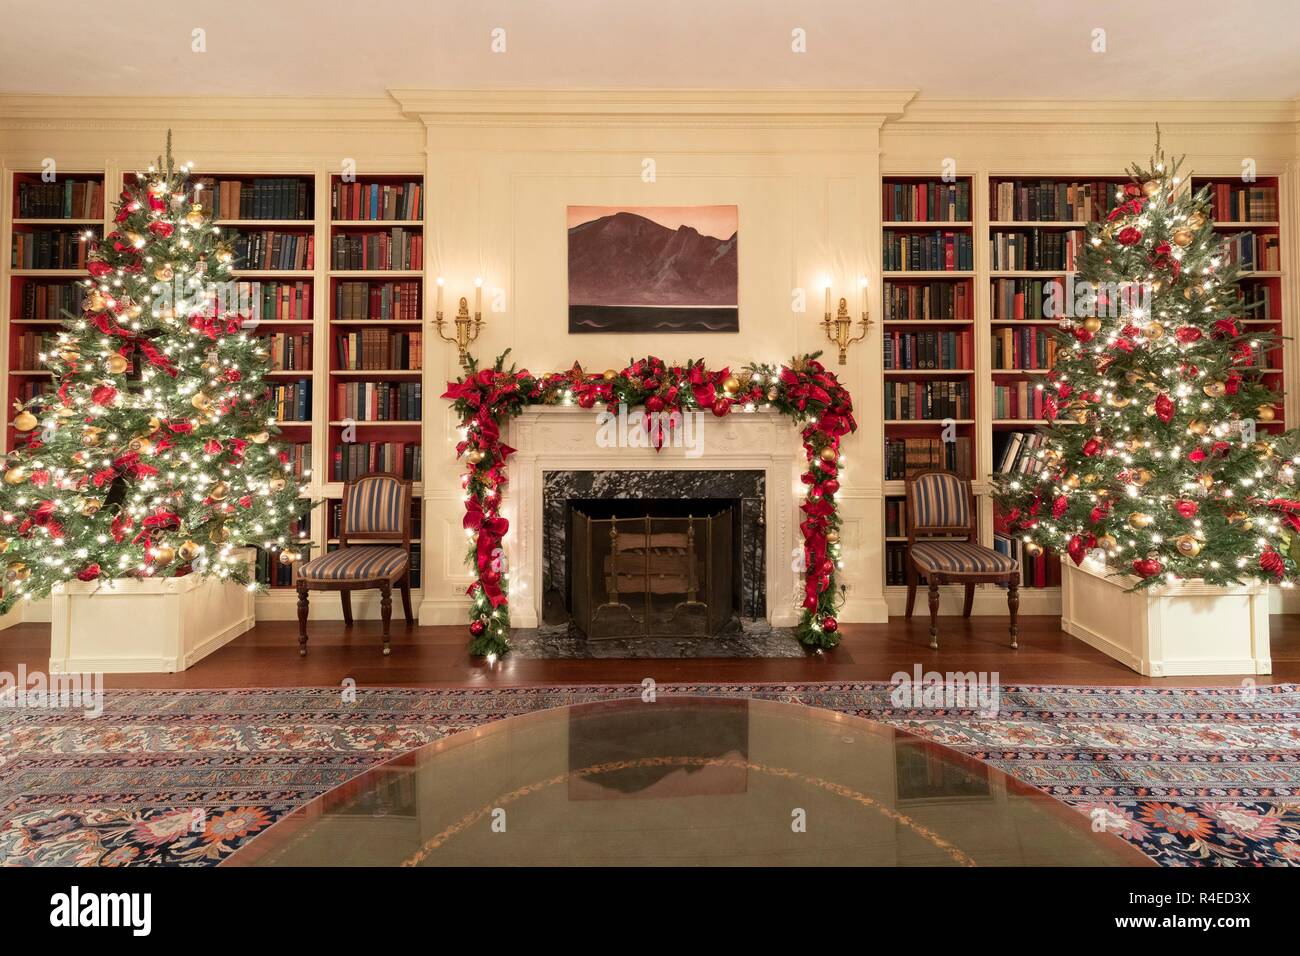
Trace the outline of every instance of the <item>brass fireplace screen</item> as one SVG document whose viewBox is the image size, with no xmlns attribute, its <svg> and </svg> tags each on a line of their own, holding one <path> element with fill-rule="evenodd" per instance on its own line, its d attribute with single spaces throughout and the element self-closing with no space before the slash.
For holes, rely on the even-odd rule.
<svg viewBox="0 0 1300 956">
<path fill-rule="evenodd" d="M 667 637 L 704 637 L 719 633 L 732 618 L 732 510 L 729 506 L 713 516 L 592 518 L 575 505 L 570 519 L 572 602 L 572 619 L 589 640 L 642 636 Z"/>
</svg>

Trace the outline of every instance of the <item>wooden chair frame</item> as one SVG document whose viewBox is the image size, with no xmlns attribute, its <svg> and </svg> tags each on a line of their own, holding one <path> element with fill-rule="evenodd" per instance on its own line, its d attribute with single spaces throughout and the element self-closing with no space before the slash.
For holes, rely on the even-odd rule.
<svg viewBox="0 0 1300 956">
<path fill-rule="evenodd" d="M 361 481 L 384 478 L 398 481 L 402 487 L 400 510 L 402 529 L 394 532 L 358 532 L 358 539 L 367 544 L 389 541 L 400 542 L 408 557 L 405 572 L 365 579 L 322 581 L 308 581 L 297 575 L 296 580 L 300 656 L 307 656 L 308 590 L 339 591 L 345 625 L 350 627 L 353 623 L 350 593 L 355 590 L 379 589 L 381 593 L 380 607 L 383 630 L 383 655 L 391 654 L 390 633 L 392 609 L 391 591 L 394 584 L 398 585 L 401 595 L 404 615 L 408 625 L 414 623 L 410 590 L 411 507 L 413 482 L 391 473 L 371 473 L 346 481 L 344 486 L 339 534 L 339 549 L 345 548 L 349 545 L 348 506 L 355 487 Z"/>
<path fill-rule="evenodd" d="M 927 579 L 930 620 L 930 648 L 938 649 L 938 612 L 940 600 L 940 585 L 949 583 L 963 584 L 965 588 L 963 617 L 969 617 L 972 611 L 975 585 L 982 583 L 1006 583 L 1010 622 L 1010 648 L 1018 648 L 1018 621 L 1020 570 L 1018 565 L 1011 571 L 975 572 L 923 572 L 917 566 L 911 554 L 918 532 L 927 537 L 945 537 L 949 540 L 966 542 L 978 546 L 975 501 L 971 482 L 943 469 L 930 469 L 905 477 L 907 540 L 906 578 L 907 588 L 906 618 L 912 618 L 919 577 L 923 576 Z M 964 526 L 917 526 L 913 495 L 915 484 L 921 479 L 934 474 L 947 475 L 956 479 L 963 486 L 967 500 L 969 523 Z"/>
</svg>

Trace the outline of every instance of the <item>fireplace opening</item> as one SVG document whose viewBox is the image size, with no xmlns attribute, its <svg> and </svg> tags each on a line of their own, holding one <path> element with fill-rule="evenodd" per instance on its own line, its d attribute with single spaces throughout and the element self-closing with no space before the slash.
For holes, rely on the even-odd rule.
<svg viewBox="0 0 1300 956">
<path fill-rule="evenodd" d="M 582 634 L 593 640 L 635 637 L 710 637 L 738 630 L 741 601 L 740 501 L 725 499 L 643 499 L 572 499 L 568 503 L 567 567 L 569 618 Z"/>
</svg>

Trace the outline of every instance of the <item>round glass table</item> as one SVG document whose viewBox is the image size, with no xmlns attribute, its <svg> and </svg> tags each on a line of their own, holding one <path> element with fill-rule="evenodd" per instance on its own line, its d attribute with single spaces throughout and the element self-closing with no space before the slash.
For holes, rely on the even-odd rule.
<svg viewBox="0 0 1300 956">
<path fill-rule="evenodd" d="M 662 696 L 651 704 L 635 698 L 565 707 L 502 720 L 440 740 L 382 763 L 286 816 L 229 857 L 225 865 L 355 866 L 576 865 L 794 865 L 943 866 L 1146 865 L 1152 861 L 1115 835 L 1093 832 L 1088 818 L 982 762 L 883 724 L 813 707 L 767 701 Z"/>
</svg>

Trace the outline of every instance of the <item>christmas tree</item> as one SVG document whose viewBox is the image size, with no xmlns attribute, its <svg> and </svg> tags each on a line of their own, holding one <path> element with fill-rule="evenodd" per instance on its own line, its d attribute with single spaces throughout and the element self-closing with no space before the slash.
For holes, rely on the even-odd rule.
<svg viewBox="0 0 1300 956">
<path fill-rule="evenodd" d="M 263 342 L 244 326 L 245 306 L 235 294 L 229 240 L 204 212 L 200 193 L 187 187 L 189 167 L 173 165 L 169 133 L 166 158 L 128 182 L 116 207 L 113 230 L 91 250 L 82 315 L 68 317 L 42 361 L 54 373 L 51 390 L 21 406 L 13 422 L 18 446 L 5 457 L 0 492 L 0 552 L 6 568 L 2 611 L 21 599 L 42 597 L 59 582 L 202 574 L 249 584 L 250 569 L 235 551 L 240 543 L 281 550 L 281 561 L 296 558 L 286 527 L 301 508 L 289 455 L 273 442 L 275 410 L 263 380 L 270 363 Z"/>
<path fill-rule="evenodd" d="M 1230 260 L 1211 220 L 1208 187 L 1193 194 L 1179 175 L 1180 161 L 1165 160 L 1158 143 L 1147 167 L 1135 165 L 1106 220 L 1089 228 L 1069 302 L 1059 293 L 1055 302 L 1062 325 L 1054 368 L 1041 382 L 1048 425 L 1034 473 L 993 477 L 994 493 L 1002 518 L 1032 556 L 1050 548 L 1077 563 L 1099 548 L 1111 569 L 1137 576 L 1139 587 L 1186 578 L 1221 585 L 1254 580 L 1289 581 L 1298 569 L 1289 549 L 1300 503 L 1293 500 L 1294 437 L 1270 434 L 1281 398 L 1262 381 L 1261 358 L 1275 343 L 1269 335 L 1252 333 L 1248 318 L 1264 318 L 1241 293 L 1239 264 Z"/>
</svg>

